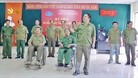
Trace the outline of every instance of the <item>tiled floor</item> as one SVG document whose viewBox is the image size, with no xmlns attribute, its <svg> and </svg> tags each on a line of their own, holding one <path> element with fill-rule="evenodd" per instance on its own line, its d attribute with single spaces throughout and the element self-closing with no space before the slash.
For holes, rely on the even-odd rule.
<svg viewBox="0 0 138 78">
<path fill-rule="evenodd" d="M 54 58 L 47 58 L 47 60 L 46 65 L 41 68 L 43 69 L 37 70 L 29 70 L 24 67 L 24 63 L 25 59 L 14 59 L 16 56 L 16 49 L 17 48 L 13 47 L 13 54 L 12 52 L 13 59 L 3 59 L 5 60 L 0 59 L 0 78 L 138 78 L 138 61 L 136 58 L 136 67 L 129 66 L 125 66 L 126 59 L 124 54 L 124 50 L 122 47 L 121 52 L 120 59 L 121 65 L 115 64 L 116 63 L 108 64 L 107 64 L 109 56 L 108 54 L 97 54 L 96 55 L 95 50 L 92 50 L 91 56 L 91 60 L 90 65 L 89 74 L 88 76 L 84 75 L 82 70 L 84 62 L 82 60 L 81 74 L 77 76 L 73 76 L 74 69 L 69 71 L 58 71 L 55 65 L 57 64 L 57 53 L 56 53 Z M 0 47 L 0 52 L 1 54 L 2 48 L 2 47 Z M 0 54 L 0 58 L 2 58 L 2 55 Z M 27 50 L 27 47 L 26 48 Z"/>
</svg>

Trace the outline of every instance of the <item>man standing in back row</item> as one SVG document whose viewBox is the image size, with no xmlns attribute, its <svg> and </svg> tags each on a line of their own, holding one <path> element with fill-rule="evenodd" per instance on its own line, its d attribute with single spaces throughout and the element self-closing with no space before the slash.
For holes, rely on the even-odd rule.
<svg viewBox="0 0 138 78">
<path fill-rule="evenodd" d="M 86 75 L 90 74 L 88 72 L 90 59 L 91 49 L 91 45 L 94 49 L 95 45 L 95 41 L 96 35 L 95 26 L 91 23 L 90 22 L 91 17 L 90 14 L 84 14 L 83 19 L 83 23 L 79 25 L 76 31 L 77 31 L 77 46 L 76 50 L 77 48 L 76 53 L 76 65 L 75 72 L 72 74 L 75 76 L 79 74 L 80 74 L 80 67 L 82 59 L 82 55 L 84 54 L 85 61 L 84 64 L 85 62 L 83 70 L 85 75 Z"/>
<path fill-rule="evenodd" d="M 52 20 L 49 21 L 50 24 L 47 29 L 47 33 L 48 45 L 48 49 L 49 53 L 48 57 L 54 57 L 55 50 L 55 46 L 56 32 L 56 27 L 54 25 L 54 21 Z M 52 53 L 51 50 L 51 46 L 52 48 Z"/>
<path fill-rule="evenodd" d="M 28 30 L 26 26 L 23 25 L 23 21 L 21 20 L 18 21 L 19 25 L 15 31 L 16 38 L 17 52 L 17 57 L 14 59 L 17 59 L 21 57 L 23 60 L 24 56 L 25 47 L 25 43 L 27 40 Z M 21 51 L 20 49 L 21 47 Z"/>
<path fill-rule="evenodd" d="M 31 33 L 34 34 L 35 34 L 35 30 L 38 26 L 39 27 L 42 29 L 42 26 L 41 28 L 40 23 L 38 19 L 37 21 L 36 19 L 35 24 L 32 28 Z"/>
</svg>

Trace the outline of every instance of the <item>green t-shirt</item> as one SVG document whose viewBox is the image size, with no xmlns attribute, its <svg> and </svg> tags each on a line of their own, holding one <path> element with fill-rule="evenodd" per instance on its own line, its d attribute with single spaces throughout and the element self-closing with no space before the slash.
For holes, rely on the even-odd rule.
<svg viewBox="0 0 138 78">
<path fill-rule="evenodd" d="M 48 26 L 47 31 L 47 37 L 50 38 L 55 38 L 56 36 L 56 27 L 54 26 Z"/>
<path fill-rule="evenodd" d="M 35 30 L 38 26 L 39 27 L 42 29 L 43 28 L 39 25 L 35 25 L 35 27 L 34 25 L 31 31 L 32 34 L 35 34 Z"/>
<path fill-rule="evenodd" d="M 63 38 L 64 36 L 65 38 L 65 34 L 64 29 L 65 28 L 61 27 L 58 29 L 59 33 L 59 39 Z"/>
<path fill-rule="evenodd" d="M 114 30 L 113 28 L 109 30 L 108 35 L 110 42 L 110 44 L 119 44 L 120 42 L 120 38 L 121 34 L 119 30 L 118 29 Z"/>
<path fill-rule="evenodd" d="M 27 27 L 23 25 L 24 26 L 18 26 L 16 30 L 15 31 L 16 36 L 16 40 L 25 40 L 26 38 L 26 34 L 27 36 L 28 31 Z"/>
<path fill-rule="evenodd" d="M 40 34 L 42 35 L 32 35 L 30 39 L 29 38 L 29 43 L 30 41 L 33 45 L 34 46 L 38 46 L 42 43 L 46 41 L 44 35 Z"/>
<path fill-rule="evenodd" d="M 66 36 L 60 39 L 60 41 L 63 45 L 63 47 L 67 47 L 69 44 L 73 44 L 77 42 L 76 41 L 74 37 L 70 35 L 68 36 L 70 37 L 66 37 Z"/>
<path fill-rule="evenodd" d="M 125 43 L 130 43 L 135 44 L 135 43 L 137 39 L 136 34 L 137 36 L 137 32 L 135 28 L 129 29 L 128 28 L 123 31 L 123 36 Z"/>
<path fill-rule="evenodd" d="M 4 36 L 12 36 L 12 35 L 14 32 L 13 28 L 10 26 L 3 26 L 1 30 L 1 34 Z"/>
<path fill-rule="evenodd" d="M 91 45 L 93 41 L 93 37 L 95 36 L 96 38 L 96 32 L 94 24 L 90 23 L 86 26 L 85 27 L 83 22 L 82 24 L 79 25 L 76 31 L 77 31 L 77 45 L 80 45 L 87 46 Z"/>
</svg>

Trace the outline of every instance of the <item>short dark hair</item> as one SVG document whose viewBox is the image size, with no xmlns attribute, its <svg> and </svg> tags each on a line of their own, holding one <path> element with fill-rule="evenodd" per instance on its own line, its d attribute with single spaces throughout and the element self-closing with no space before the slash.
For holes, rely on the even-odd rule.
<svg viewBox="0 0 138 78">
<path fill-rule="evenodd" d="M 85 13 L 84 15 L 87 14 L 89 18 L 90 19 L 91 19 L 91 15 L 89 13 Z"/>
<path fill-rule="evenodd" d="M 41 30 L 43 29 L 40 27 L 36 27 L 35 30 L 38 28 Z"/>
<path fill-rule="evenodd" d="M 134 23 L 132 21 L 128 21 L 127 24 L 132 23 Z"/>
<path fill-rule="evenodd" d="M 117 23 L 119 22 L 114 21 L 113 23 L 112 21 L 112 25 L 115 23 L 119 24 Z"/>
<path fill-rule="evenodd" d="M 20 21 L 24 21 L 22 20 L 18 20 L 18 24 Z"/>
<path fill-rule="evenodd" d="M 8 21 L 11 22 L 9 21 L 11 20 L 7 19 L 6 18 L 5 23 Z"/>
<path fill-rule="evenodd" d="M 76 25 L 76 21 L 72 21 L 72 25 L 74 22 Z"/>
<path fill-rule="evenodd" d="M 67 29 L 68 30 L 71 32 L 69 28 L 65 28 L 64 31 L 64 33 Z"/>
</svg>

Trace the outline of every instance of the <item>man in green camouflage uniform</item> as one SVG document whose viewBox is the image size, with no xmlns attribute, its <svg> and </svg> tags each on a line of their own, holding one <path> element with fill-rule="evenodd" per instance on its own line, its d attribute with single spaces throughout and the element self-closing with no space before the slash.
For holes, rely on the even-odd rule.
<svg viewBox="0 0 138 78">
<path fill-rule="evenodd" d="M 56 34 L 56 27 L 54 25 L 54 21 L 52 20 L 49 21 L 50 24 L 47 29 L 47 33 L 48 45 L 48 49 L 49 53 L 48 57 L 54 57 L 55 50 L 55 46 Z M 52 48 L 52 53 L 51 50 L 51 46 Z"/>
<path fill-rule="evenodd" d="M 11 57 L 12 51 L 12 35 L 14 31 L 13 32 L 13 28 L 8 24 L 10 24 L 10 20 L 5 20 L 6 26 L 3 26 L 1 30 L 1 42 L 3 42 L 3 51 L 2 55 L 3 55 L 2 59 L 6 59 L 8 57 L 10 59 L 12 59 L 12 55 Z"/>
<path fill-rule="evenodd" d="M 27 42 L 27 37 L 28 31 L 27 27 L 23 25 L 23 21 L 21 20 L 18 21 L 19 25 L 15 31 L 16 39 L 17 51 L 17 55 L 16 59 L 20 58 L 20 56 L 23 60 L 24 57 L 25 45 L 26 40 Z M 21 49 L 20 50 L 20 48 L 21 48 Z"/>
<path fill-rule="evenodd" d="M 127 26 L 127 30 L 126 28 L 123 32 L 123 39 L 125 47 L 126 54 L 127 60 L 126 65 L 129 65 L 131 63 L 132 66 L 136 66 L 134 60 L 135 62 L 135 47 L 137 44 L 137 33 L 136 29 L 131 26 L 133 25 L 132 21 L 128 21 Z M 131 62 L 130 59 L 130 51 L 131 53 Z"/>
</svg>

